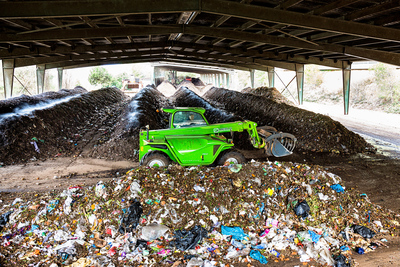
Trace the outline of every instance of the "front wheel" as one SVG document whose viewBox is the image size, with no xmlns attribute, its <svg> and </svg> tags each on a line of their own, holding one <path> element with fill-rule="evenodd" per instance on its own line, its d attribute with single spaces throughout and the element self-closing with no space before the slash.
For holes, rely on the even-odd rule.
<svg viewBox="0 0 400 267">
<path fill-rule="evenodd" d="M 152 151 L 144 155 L 140 163 L 141 166 L 156 167 L 167 167 L 170 163 L 169 157 L 164 154 L 157 151 Z"/>
<path fill-rule="evenodd" d="M 229 151 L 222 155 L 218 161 L 218 165 L 223 165 L 238 164 L 242 164 L 246 162 L 246 160 L 244 156 L 239 152 L 235 151 Z"/>
</svg>

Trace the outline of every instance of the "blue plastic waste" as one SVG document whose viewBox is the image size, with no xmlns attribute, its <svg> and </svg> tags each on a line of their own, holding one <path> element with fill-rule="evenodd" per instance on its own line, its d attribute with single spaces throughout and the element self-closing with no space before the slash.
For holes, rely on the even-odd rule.
<svg viewBox="0 0 400 267">
<path fill-rule="evenodd" d="M 333 184 L 335 185 L 331 185 L 330 188 L 336 191 L 337 193 L 344 192 L 344 188 L 339 184 Z"/>
<path fill-rule="evenodd" d="M 263 256 L 260 252 L 261 251 L 252 250 L 250 253 L 250 257 L 254 259 L 259 261 L 259 262 L 263 264 L 267 264 L 268 262 L 266 258 L 266 257 Z"/>
<path fill-rule="evenodd" d="M 319 240 L 321 236 L 321 235 L 316 234 L 314 231 L 308 230 L 308 231 L 311 236 L 312 241 L 315 243 L 317 243 Z"/>
<path fill-rule="evenodd" d="M 239 240 L 243 240 L 246 236 L 247 237 L 249 236 L 245 234 L 242 228 L 238 227 L 233 227 L 221 226 L 221 231 L 222 235 L 231 235 L 233 239 Z"/>
</svg>

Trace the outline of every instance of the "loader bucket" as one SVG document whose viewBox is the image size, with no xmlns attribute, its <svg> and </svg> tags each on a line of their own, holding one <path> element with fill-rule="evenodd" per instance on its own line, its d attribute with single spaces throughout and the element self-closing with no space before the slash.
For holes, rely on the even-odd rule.
<svg viewBox="0 0 400 267">
<path fill-rule="evenodd" d="M 265 139 L 264 139 L 266 144 L 265 149 L 265 153 L 269 156 L 281 157 L 291 155 L 293 152 L 297 140 L 296 139 L 293 135 L 286 133 L 277 133 L 269 136 Z"/>
</svg>

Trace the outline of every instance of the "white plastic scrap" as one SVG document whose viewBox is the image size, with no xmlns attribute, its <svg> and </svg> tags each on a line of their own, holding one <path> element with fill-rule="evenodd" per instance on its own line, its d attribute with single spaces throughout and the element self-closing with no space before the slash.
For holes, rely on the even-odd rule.
<svg viewBox="0 0 400 267">
<path fill-rule="evenodd" d="M 64 203 L 64 210 L 65 214 L 69 215 L 71 212 L 71 207 L 73 200 L 71 197 L 72 196 L 68 196 Z"/>
<path fill-rule="evenodd" d="M 138 196 L 142 193 L 140 185 L 137 181 L 138 180 L 134 180 L 131 184 L 130 186 L 130 190 L 132 194 L 132 197 L 135 198 L 140 197 Z"/>
<path fill-rule="evenodd" d="M 143 227 L 142 229 L 142 233 L 141 238 L 147 241 L 151 241 L 158 238 L 162 236 L 164 236 L 165 233 L 170 230 L 167 226 L 160 224 L 150 224 L 148 225 Z"/>
</svg>

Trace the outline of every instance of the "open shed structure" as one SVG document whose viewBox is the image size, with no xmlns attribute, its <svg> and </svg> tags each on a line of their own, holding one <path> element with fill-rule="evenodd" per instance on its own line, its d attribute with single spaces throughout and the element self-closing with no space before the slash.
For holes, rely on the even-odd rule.
<svg viewBox="0 0 400 267">
<path fill-rule="evenodd" d="M 62 0 L 58 1 L 0 1 L 0 57 L 3 62 L 4 88 L 6 97 L 12 96 L 14 68 L 31 65 L 37 65 L 38 93 L 42 92 L 45 69 L 58 68 L 60 85 L 63 69 L 106 64 L 162 61 L 214 66 L 254 71 L 263 70 L 269 73 L 269 87 L 274 85 L 273 73 L 275 67 L 296 71 L 297 77 L 299 103 L 302 103 L 304 64 L 316 64 L 343 69 L 343 92 L 346 115 L 349 104 L 351 62 L 363 60 L 373 60 L 396 65 L 400 64 L 400 4 L 398 0 L 262 0 L 118 0 Z"/>
</svg>

